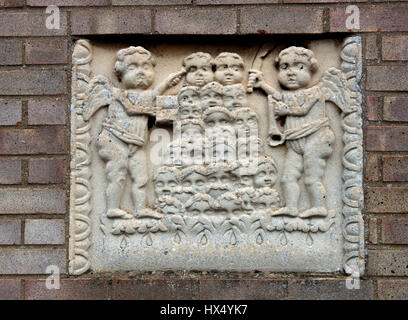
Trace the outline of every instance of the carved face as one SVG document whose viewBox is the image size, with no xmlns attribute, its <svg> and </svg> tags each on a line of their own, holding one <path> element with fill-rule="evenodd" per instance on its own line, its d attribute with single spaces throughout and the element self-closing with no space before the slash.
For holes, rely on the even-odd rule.
<svg viewBox="0 0 408 320">
<path fill-rule="evenodd" d="M 181 126 L 181 133 L 182 141 L 187 142 L 191 142 L 200 140 L 202 136 L 203 130 L 201 126 L 197 124 L 189 123 Z"/>
<path fill-rule="evenodd" d="M 258 167 L 257 173 L 255 174 L 254 179 L 254 183 L 255 187 L 259 188 L 264 187 L 273 187 L 275 184 L 277 179 L 277 175 L 276 170 L 273 166 L 265 163 L 261 163 Z"/>
<path fill-rule="evenodd" d="M 133 53 L 135 54 L 125 56 L 124 62 L 127 66 L 122 75 L 121 80 L 124 85 L 126 89 L 135 89 L 139 88 L 146 89 L 152 84 L 155 76 L 154 67 L 146 55 L 137 53 Z"/>
<path fill-rule="evenodd" d="M 197 119 L 201 117 L 202 111 L 202 110 L 198 103 L 197 105 L 189 105 L 181 106 L 180 104 L 179 115 L 179 116 L 181 120 L 188 119 Z"/>
<path fill-rule="evenodd" d="M 311 79 L 311 75 L 310 64 L 307 57 L 302 56 L 295 53 L 284 54 L 280 59 L 279 64 L 278 77 L 279 83 L 284 87 L 291 90 L 295 90 L 304 87 L 309 83 Z"/>
<path fill-rule="evenodd" d="M 223 104 L 223 98 L 222 94 L 219 93 L 210 89 L 208 89 L 201 93 L 201 105 L 203 110 L 210 107 L 218 106 L 222 106 Z"/>
<path fill-rule="evenodd" d="M 155 192 L 157 197 L 164 196 L 170 196 L 174 190 L 178 185 L 177 178 L 173 172 L 169 172 L 165 173 L 159 173 L 156 178 L 154 184 Z"/>
<path fill-rule="evenodd" d="M 221 211 L 225 214 L 229 216 L 237 215 L 241 214 L 243 210 L 241 205 L 241 201 L 238 200 L 240 199 L 231 199 L 223 197 L 221 197 L 218 201 L 220 205 Z"/>
<path fill-rule="evenodd" d="M 227 114 L 226 114 L 222 112 L 213 112 L 205 118 L 205 121 L 208 126 L 208 127 L 212 128 L 217 127 L 222 127 L 229 126 L 230 124 L 230 119 Z"/>
<path fill-rule="evenodd" d="M 239 186 L 242 187 L 253 187 L 253 180 L 254 180 L 252 175 L 240 175 L 239 180 Z"/>
<path fill-rule="evenodd" d="M 208 176 L 208 180 L 209 184 L 207 187 L 207 189 L 210 195 L 215 199 L 217 198 L 230 189 L 230 184 L 233 182 L 230 174 L 224 170 L 216 170 L 218 171 L 212 173 Z"/>
<path fill-rule="evenodd" d="M 213 81 L 214 76 L 211 64 L 208 58 L 195 56 L 197 57 L 191 58 L 193 59 L 188 60 L 185 67 L 187 71 L 186 76 L 186 81 L 189 85 L 201 87 L 208 83 Z"/>
<path fill-rule="evenodd" d="M 250 135 L 257 136 L 258 136 L 258 123 L 257 118 L 255 112 L 248 108 L 244 108 L 246 109 L 239 110 L 237 113 L 235 123 L 239 137 L 243 136 L 244 137 L 249 137 Z"/>
<path fill-rule="evenodd" d="M 207 214 L 205 215 L 211 214 L 212 211 L 211 208 L 210 204 L 206 201 L 201 200 L 195 202 L 190 206 L 187 209 L 188 212 L 192 213 L 192 215 L 200 215 Z"/>
<path fill-rule="evenodd" d="M 226 86 L 224 89 L 224 96 L 223 98 L 224 106 L 230 110 L 232 110 L 236 108 L 245 107 L 248 105 L 248 102 L 245 90 L 243 86 L 241 85 L 232 85 L 230 86 Z"/>
<path fill-rule="evenodd" d="M 182 92 L 181 92 L 178 97 L 178 101 L 180 106 L 180 109 L 185 107 L 198 106 L 200 103 L 200 97 L 198 92 L 194 90 L 186 90 Z"/>
<path fill-rule="evenodd" d="M 256 210 L 265 210 L 267 209 L 276 207 L 277 203 L 279 202 L 279 198 L 272 194 L 261 194 L 263 195 L 256 196 L 251 203 L 253 208 Z"/>
<path fill-rule="evenodd" d="M 206 177 L 203 175 L 196 172 L 193 172 L 183 179 L 182 184 L 183 187 L 190 187 L 195 188 L 196 192 L 205 193 L 206 181 Z"/>
<path fill-rule="evenodd" d="M 251 139 L 245 138 L 243 139 L 238 139 L 237 145 L 237 149 L 238 159 L 243 160 L 248 160 L 250 159 L 255 160 L 259 158 L 260 156 L 261 151 L 261 147 L 258 139 Z"/>
<path fill-rule="evenodd" d="M 215 76 L 215 80 L 224 85 L 229 85 L 234 84 L 241 83 L 243 78 L 243 68 L 240 62 L 236 59 L 229 55 L 224 56 L 224 57 L 217 59 L 216 66 Z"/>
</svg>

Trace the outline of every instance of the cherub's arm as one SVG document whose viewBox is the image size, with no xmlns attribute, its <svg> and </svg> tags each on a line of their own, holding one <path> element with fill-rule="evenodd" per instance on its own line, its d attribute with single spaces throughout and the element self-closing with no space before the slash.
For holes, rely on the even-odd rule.
<svg viewBox="0 0 408 320">
<path fill-rule="evenodd" d="M 153 101 L 158 95 L 162 95 L 165 91 L 179 83 L 182 77 L 186 72 L 184 68 L 179 71 L 175 73 L 170 74 L 169 76 L 152 91 Z"/>
<path fill-rule="evenodd" d="M 263 73 L 262 72 L 258 70 L 252 69 L 253 70 L 249 70 L 248 87 L 249 88 L 258 88 L 262 90 L 267 94 L 265 95 L 270 95 L 276 99 L 279 100 L 280 95 L 279 91 L 273 88 L 269 85 L 268 85 L 264 79 Z"/>
</svg>

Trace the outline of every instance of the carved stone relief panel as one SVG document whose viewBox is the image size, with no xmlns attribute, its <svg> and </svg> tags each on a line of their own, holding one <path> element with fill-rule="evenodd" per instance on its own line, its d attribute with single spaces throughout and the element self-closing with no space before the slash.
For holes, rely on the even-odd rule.
<svg viewBox="0 0 408 320">
<path fill-rule="evenodd" d="M 306 272 L 335 272 L 344 270 L 349 273 L 364 271 L 363 237 L 362 146 L 361 94 L 359 84 L 361 77 L 361 41 L 358 36 L 339 40 L 311 40 L 295 46 L 277 42 L 233 44 L 138 43 L 122 45 L 77 40 L 73 54 L 71 125 L 70 265 L 70 273 L 78 275 L 87 271 L 152 270 L 190 270 Z"/>
</svg>

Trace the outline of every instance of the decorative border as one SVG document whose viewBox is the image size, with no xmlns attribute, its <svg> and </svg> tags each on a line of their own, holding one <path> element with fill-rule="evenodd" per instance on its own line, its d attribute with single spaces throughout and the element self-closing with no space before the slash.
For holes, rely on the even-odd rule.
<svg viewBox="0 0 408 320">
<path fill-rule="evenodd" d="M 341 69 L 346 76 L 348 90 L 350 94 L 350 101 L 353 111 L 349 113 L 342 112 L 342 127 L 344 131 L 343 139 L 344 145 L 342 162 L 344 167 L 343 174 L 343 223 L 342 230 L 345 241 L 343 263 L 345 272 L 352 275 L 364 273 L 364 224 L 361 211 L 363 207 L 364 197 L 362 185 L 363 167 L 363 148 L 362 111 L 361 107 L 362 96 L 359 84 L 361 79 L 362 69 L 361 37 L 356 36 L 345 39 L 341 53 L 342 64 Z M 91 229 L 89 217 L 92 211 L 91 196 L 92 191 L 90 183 L 91 171 L 89 167 L 91 162 L 90 143 L 91 145 L 90 123 L 84 120 L 82 114 L 86 101 L 86 95 L 91 74 L 90 63 L 92 59 L 92 48 L 90 42 L 86 40 L 77 40 L 72 57 L 73 64 L 72 73 L 71 140 L 71 185 L 70 208 L 69 273 L 73 275 L 81 275 L 91 268 L 89 249 L 92 243 L 90 239 Z"/>
<path fill-rule="evenodd" d="M 91 124 L 83 119 L 82 113 L 86 102 L 86 95 L 91 74 L 90 63 L 92 59 L 92 48 L 90 42 L 86 40 L 77 40 L 72 57 L 73 64 L 72 71 L 71 129 L 71 154 L 72 156 L 70 165 L 71 171 L 70 206 L 70 229 L 69 252 L 69 273 L 73 275 L 80 275 L 91 269 L 90 256 L 88 251 L 92 243 L 90 239 L 91 229 L 91 221 L 89 217 L 92 211 L 92 207 L 91 198 L 92 190 L 90 182 L 91 174 L 90 166 L 92 154 L 90 150 L 91 138 L 90 132 Z"/>
<path fill-rule="evenodd" d="M 361 37 L 356 36 L 345 39 L 341 53 L 341 69 L 345 74 L 350 95 L 350 102 L 351 106 L 354 111 L 350 113 L 342 113 L 342 127 L 344 131 L 343 140 L 344 145 L 343 154 L 343 212 L 343 224 L 342 229 L 345 242 L 344 247 L 343 267 L 346 273 L 355 276 L 364 274 L 365 263 L 364 262 L 364 223 L 361 212 L 364 202 L 364 196 L 362 184 L 363 174 L 363 141 L 362 118 L 362 95 L 360 87 L 360 83 L 362 74 L 362 48 Z"/>
</svg>

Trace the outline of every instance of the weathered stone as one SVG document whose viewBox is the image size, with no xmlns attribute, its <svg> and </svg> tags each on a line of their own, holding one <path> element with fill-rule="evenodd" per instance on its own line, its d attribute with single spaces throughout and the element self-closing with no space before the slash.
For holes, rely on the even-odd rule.
<svg viewBox="0 0 408 320">
<path fill-rule="evenodd" d="M 369 182 L 374 181 L 378 181 L 379 179 L 379 163 L 378 158 L 376 154 L 368 154 L 366 158 L 365 169 L 365 181 Z"/>
<path fill-rule="evenodd" d="M 28 102 L 28 125 L 49 125 L 66 124 L 66 103 L 65 99 L 56 98 L 58 99 L 45 99 L 37 100 L 30 99 Z"/>
<path fill-rule="evenodd" d="M 18 40 L 1 40 L 0 43 L 0 65 L 17 65 L 22 64 L 22 41 Z"/>
<path fill-rule="evenodd" d="M 0 279 L 0 300 L 19 300 L 21 296 L 21 282 L 20 280 L 10 279 Z"/>
<path fill-rule="evenodd" d="M 383 165 L 383 180 L 387 182 L 390 181 L 401 181 L 403 182 L 408 181 L 408 156 L 401 156 L 385 155 L 382 157 Z"/>
<path fill-rule="evenodd" d="M 380 279 L 379 281 L 378 279 L 378 295 L 379 299 L 384 300 L 408 300 L 408 280 L 384 280 Z"/>
<path fill-rule="evenodd" d="M 67 41 L 64 39 L 57 39 L 52 38 L 48 39 L 35 39 L 27 40 L 25 46 L 25 59 L 27 64 L 67 64 L 68 54 L 67 56 L 68 48 Z"/>
<path fill-rule="evenodd" d="M 367 66 L 367 75 L 366 88 L 367 90 L 382 91 L 408 91 L 408 66 L 390 66 Z"/>
<path fill-rule="evenodd" d="M 29 162 L 29 171 L 28 182 L 31 183 L 45 184 L 62 183 L 64 182 L 65 170 L 65 159 L 30 159 Z"/>
<path fill-rule="evenodd" d="M 376 121 L 380 120 L 378 118 L 379 100 L 379 97 L 375 96 L 368 96 L 367 99 L 367 116 L 368 120 L 372 121 Z"/>
<path fill-rule="evenodd" d="M 389 244 L 408 244 L 408 218 L 382 218 L 382 242 Z"/>
<path fill-rule="evenodd" d="M 383 36 L 382 41 L 382 60 L 397 61 L 401 60 L 405 61 L 408 60 L 408 36 L 401 35 L 403 36 Z"/>
<path fill-rule="evenodd" d="M 408 213 L 408 188 L 400 187 L 369 187 L 366 194 L 365 201 L 365 208 L 367 212 L 378 213 Z"/>
<path fill-rule="evenodd" d="M 367 139 L 366 142 L 366 147 L 367 151 L 408 151 L 408 145 L 406 137 L 408 136 L 408 126 L 368 126 L 366 130 Z"/>
<path fill-rule="evenodd" d="M 389 121 L 403 121 L 408 122 L 408 98 L 404 97 L 385 97 L 384 100 L 384 109 L 383 114 L 384 120 Z"/>
</svg>

